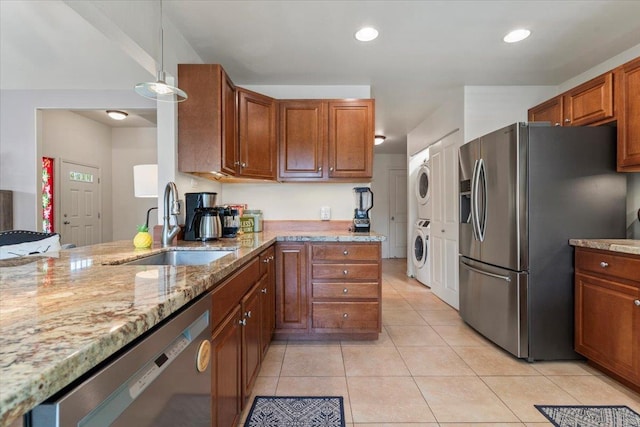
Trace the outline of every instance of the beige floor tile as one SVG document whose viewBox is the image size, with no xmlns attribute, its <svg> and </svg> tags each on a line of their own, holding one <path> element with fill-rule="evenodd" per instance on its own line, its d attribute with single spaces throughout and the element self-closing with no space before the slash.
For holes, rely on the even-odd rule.
<svg viewBox="0 0 640 427">
<path fill-rule="evenodd" d="M 353 427 L 437 427 L 440 425 L 437 423 L 356 423 Z"/>
<path fill-rule="evenodd" d="M 262 363 L 261 368 L 259 372 L 259 376 L 274 376 L 276 377 L 280 375 L 283 360 L 286 348 L 286 345 L 271 345 L 268 350 Z"/>
<path fill-rule="evenodd" d="M 464 323 L 457 311 L 452 309 L 450 310 L 438 310 L 418 311 L 418 314 L 430 325 L 460 325 Z"/>
<path fill-rule="evenodd" d="M 546 418 L 533 406 L 536 404 L 545 405 L 575 405 L 580 403 L 570 395 L 548 379 L 542 376 L 487 376 L 481 378 L 518 417 L 523 422 L 546 422 Z"/>
<path fill-rule="evenodd" d="M 521 423 L 439 423 L 439 427 L 522 427 L 525 425 Z"/>
<path fill-rule="evenodd" d="M 437 347 L 398 347 L 399 352 L 409 369 L 412 376 L 476 376 L 474 372 L 451 348 L 439 346 Z"/>
<path fill-rule="evenodd" d="M 389 325 L 385 327 L 391 338 L 396 346 L 447 346 L 446 342 L 429 326 L 395 326 Z"/>
<path fill-rule="evenodd" d="M 383 325 L 427 325 L 427 323 L 422 316 L 419 315 L 416 311 L 412 310 L 400 310 L 382 309 L 382 319 Z"/>
<path fill-rule="evenodd" d="M 409 303 L 414 310 L 421 311 L 444 310 L 446 311 L 451 310 L 451 307 L 433 294 L 428 294 L 416 293 L 409 295 L 401 293 Z"/>
<path fill-rule="evenodd" d="M 433 415 L 412 378 L 406 377 L 349 377 L 347 380 L 354 423 L 395 423 L 426 422 L 435 422 Z"/>
<path fill-rule="evenodd" d="M 281 396 L 342 396 L 345 413 L 345 422 L 351 423 L 353 420 L 346 379 L 343 375 L 339 377 L 281 377 L 277 388 L 276 395 Z"/>
<path fill-rule="evenodd" d="M 456 325 L 432 325 L 433 329 L 451 346 L 481 346 L 492 345 L 489 341 L 480 335 L 467 325 L 463 324 Z"/>
<path fill-rule="evenodd" d="M 284 357 L 281 373 L 281 377 L 286 376 L 306 377 L 307 376 L 344 376 L 345 374 L 340 345 L 288 345 Z"/>
<path fill-rule="evenodd" d="M 582 404 L 589 405 L 626 405 L 640 414 L 640 395 L 636 394 L 629 390 L 626 394 L 611 386 L 603 377 L 582 375 L 580 376 L 548 376 L 549 379 L 576 399 Z"/>
<path fill-rule="evenodd" d="M 549 422 L 544 422 L 540 423 L 524 423 L 525 427 L 544 427 L 551 426 L 553 427 L 553 424 Z"/>
<path fill-rule="evenodd" d="M 503 350 L 493 345 L 488 346 L 464 347 L 452 346 L 453 350 L 480 376 L 496 376 L 503 375 L 510 376 L 533 375 L 542 375 L 532 365 L 525 361 L 517 358 Z"/>
<path fill-rule="evenodd" d="M 518 422 L 519 420 L 507 406 L 477 377 L 415 377 L 416 382 L 438 422 Z"/>
<path fill-rule="evenodd" d="M 241 415 L 240 419 L 241 425 L 243 425 L 249 412 L 254 400 L 255 396 L 272 396 L 276 395 L 276 390 L 278 382 L 278 377 L 268 377 L 258 377 L 255 384 L 251 394 Z"/>
<path fill-rule="evenodd" d="M 542 374 L 547 376 L 552 375 L 593 375 L 591 370 L 585 362 L 581 361 L 541 361 L 531 364 L 532 367 Z"/>
<path fill-rule="evenodd" d="M 409 304 L 402 296 L 398 295 L 390 295 L 388 296 L 383 296 L 382 302 L 382 306 L 384 310 L 413 310 Z"/>
<path fill-rule="evenodd" d="M 391 339 L 385 327 L 383 326 L 377 340 L 345 340 L 341 341 L 341 346 L 360 346 L 391 347 L 395 347 L 395 345 Z"/>
<path fill-rule="evenodd" d="M 344 364 L 347 377 L 358 376 L 410 376 L 410 373 L 405 364 L 397 349 L 393 347 L 366 347 L 346 346 L 342 348 Z"/>
</svg>

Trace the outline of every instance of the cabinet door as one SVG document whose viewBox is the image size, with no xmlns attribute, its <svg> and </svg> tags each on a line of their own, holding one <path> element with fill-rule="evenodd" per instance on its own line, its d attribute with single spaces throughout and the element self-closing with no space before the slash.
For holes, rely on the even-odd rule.
<svg viewBox="0 0 640 427">
<path fill-rule="evenodd" d="M 262 325 L 262 335 L 261 339 L 262 351 L 263 356 L 265 355 L 271 342 L 275 326 L 275 249 L 272 247 L 260 255 L 262 262 L 261 267 L 266 267 L 263 272 L 263 275 L 260 280 L 261 303 Z"/>
<path fill-rule="evenodd" d="M 613 88 L 613 72 L 608 72 L 566 92 L 563 97 L 564 121 L 564 125 L 569 126 L 582 126 L 613 119 L 614 115 Z"/>
<path fill-rule="evenodd" d="M 238 88 L 239 151 L 240 163 L 239 175 L 243 177 L 275 180 L 277 172 L 276 145 L 276 114 L 275 99 L 253 92 Z"/>
<path fill-rule="evenodd" d="M 181 172 L 201 172 L 220 171 L 223 133 L 223 117 L 222 82 L 226 80 L 221 66 L 216 64 L 178 64 L 178 76 L 180 87 L 188 93 L 189 100 L 178 104 L 178 167 Z"/>
<path fill-rule="evenodd" d="M 297 243 L 276 244 L 276 254 L 275 258 L 276 264 L 276 329 L 292 330 L 298 330 L 302 333 L 306 333 L 308 326 L 308 312 L 307 279 L 305 244 Z"/>
<path fill-rule="evenodd" d="M 329 115 L 329 178 L 371 178 L 372 174 L 374 135 L 374 100 L 356 100 L 346 101 L 332 101 L 328 103 Z"/>
<path fill-rule="evenodd" d="M 576 274 L 575 279 L 576 284 L 575 317 L 575 348 L 577 352 L 628 379 L 640 384 L 640 307 L 634 303 L 640 298 L 640 290 L 636 287 L 598 278 L 588 275 Z"/>
<path fill-rule="evenodd" d="M 298 100 L 294 101 L 279 101 L 279 132 L 278 136 L 279 158 L 279 178 L 283 180 L 298 178 L 322 178 L 326 168 L 326 104 L 318 100 Z"/>
<path fill-rule="evenodd" d="M 237 117 L 237 100 L 236 89 L 233 83 L 227 74 L 222 69 L 221 86 L 222 126 L 222 160 L 221 171 L 226 174 L 233 175 L 237 174 L 239 163 L 238 156 Z"/>
<path fill-rule="evenodd" d="M 625 64 L 616 71 L 617 84 L 616 89 L 618 123 L 617 124 L 617 157 L 618 171 L 633 172 L 640 172 L 640 57 Z"/>
<path fill-rule="evenodd" d="M 528 121 L 533 122 L 551 122 L 551 125 L 556 126 L 562 126 L 562 115 L 563 111 L 562 96 L 558 96 L 551 99 L 528 110 Z"/>
<path fill-rule="evenodd" d="M 261 339 L 262 329 L 260 280 L 242 300 L 242 374 L 243 400 L 246 401 L 249 397 L 259 371 L 260 367 L 262 352 Z"/>
<path fill-rule="evenodd" d="M 214 332 L 212 339 L 212 413 L 213 425 L 219 427 L 236 427 L 241 411 L 241 362 L 242 336 L 240 327 L 241 315 L 239 303 L 234 309 Z"/>
</svg>

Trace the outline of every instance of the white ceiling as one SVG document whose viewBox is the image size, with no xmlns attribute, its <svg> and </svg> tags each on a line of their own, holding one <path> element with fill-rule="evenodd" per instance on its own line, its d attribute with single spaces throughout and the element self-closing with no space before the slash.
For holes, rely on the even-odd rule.
<svg viewBox="0 0 640 427">
<path fill-rule="evenodd" d="M 238 85 L 369 85 L 376 100 L 376 133 L 386 134 L 387 140 L 376 152 L 404 152 L 407 134 L 441 103 L 450 89 L 464 85 L 556 85 L 640 43 L 640 1 L 322 1 L 252 1 L 164 0 L 165 41 L 165 69 L 175 69 L 175 62 L 221 63 Z M 146 0 L 112 1 L 92 1 L 94 13 L 79 1 L 22 1 L 0 0 L 0 88 L 5 89 L 79 89 L 86 88 L 127 89 L 150 78 L 144 59 L 132 46 L 159 60 L 157 43 L 159 3 Z M 374 25 L 381 33 L 377 40 L 364 45 L 353 38 L 354 32 L 363 25 Z M 533 32 L 530 38 L 518 44 L 502 43 L 503 34 L 517 27 L 527 27 Z M 181 43 L 187 42 L 188 49 L 175 49 Z"/>
</svg>

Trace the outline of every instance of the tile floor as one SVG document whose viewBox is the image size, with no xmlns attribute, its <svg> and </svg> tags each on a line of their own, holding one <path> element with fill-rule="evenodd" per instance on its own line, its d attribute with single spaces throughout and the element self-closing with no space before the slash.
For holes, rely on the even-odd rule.
<svg viewBox="0 0 640 427">
<path fill-rule="evenodd" d="M 280 341 L 273 342 L 264 361 L 254 391 L 254 395 L 340 395 L 344 397 L 346 422 L 348 427 L 363 426 L 373 427 L 498 426 L 551 426 L 535 408 L 534 404 L 569 404 L 626 405 L 640 413 L 640 396 L 581 361 L 528 363 L 517 359 L 492 344 L 463 323 L 456 311 L 433 295 L 431 291 L 406 275 L 406 259 L 383 260 L 383 329 L 378 341 L 290 342 Z M 252 402 L 251 398 L 242 417 L 243 423 Z"/>
</svg>

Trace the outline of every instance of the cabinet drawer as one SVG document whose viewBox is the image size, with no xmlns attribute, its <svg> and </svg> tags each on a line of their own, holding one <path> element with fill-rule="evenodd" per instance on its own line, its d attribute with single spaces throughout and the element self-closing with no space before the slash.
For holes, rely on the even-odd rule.
<svg viewBox="0 0 640 427">
<path fill-rule="evenodd" d="M 312 305 L 312 328 L 331 329 L 362 329 L 377 330 L 379 319 L 379 306 L 377 302 L 314 302 Z"/>
<path fill-rule="evenodd" d="M 374 280 L 378 280 L 379 264 L 312 264 L 312 279 L 325 279 Z"/>
<path fill-rule="evenodd" d="M 575 265 L 577 270 L 582 270 L 592 272 L 597 274 L 635 281 L 637 284 L 640 280 L 640 257 L 628 256 L 605 251 L 592 250 L 577 248 L 576 253 Z"/>
<path fill-rule="evenodd" d="M 357 260 L 366 260 L 378 261 L 380 257 L 380 244 L 323 244 L 321 245 L 312 245 L 311 250 L 311 256 L 312 260 L 342 261 Z"/>
<path fill-rule="evenodd" d="M 259 263 L 257 257 L 252 260 L 215 289 L 212 295 L 212 324 L 214 328 L 225 318 L 228 312 L 238 304 L 239 304 L 242 298 L 250 289 L 259 277 Z"/>
<path fill-rule="evenodd" d="M 312 283 L 312 298 L 378 298 L 378 283 L 374 282 L 366 283 L 355 283 L 344 282 L 340 283 Z"/>
</svg>

